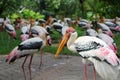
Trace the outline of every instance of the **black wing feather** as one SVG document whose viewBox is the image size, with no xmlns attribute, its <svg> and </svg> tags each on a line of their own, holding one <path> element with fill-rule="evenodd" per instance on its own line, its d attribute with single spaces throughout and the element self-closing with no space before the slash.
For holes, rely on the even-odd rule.
<svg viewBox="0 0 120 80">
<path fill-rule="evenodd" d="M 23 50 L 36 49 L 40 49 L 41 45 L 42 47 L 43 42 L 41 41 L 39 42 L 32 42 L 28 44 L 22 44 L 18 46 L 18 50 Z"/>
</svg>

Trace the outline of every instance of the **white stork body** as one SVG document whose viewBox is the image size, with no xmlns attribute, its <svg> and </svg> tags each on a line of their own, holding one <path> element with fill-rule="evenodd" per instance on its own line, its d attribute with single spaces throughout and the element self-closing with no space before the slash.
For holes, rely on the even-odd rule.
<svg viewBox="0 0 120 80">
<path fill-rule="evenodd" d="M 36 52 L 40 49 L 44 47 L 46 45 L 44 41 L 40 38 L 38 37 L 33 37 L 35 38 L 31 38 L 26 40 L 22 42 L 16 47 L 11 51 L 7 58 L 7 61 L 10 63 L 14 61 L 19 58 L 26 56 L 31 55 Z"/>
<path fill-rule="evenodd" d="M 39 37 L 33 37 L 35 38 L 31 38 L 26 40 L 22 42 L 11 51 L 6 60 L 6 62 L 7 62 L 11 63 L 20 58 L 25 57 L 24 62 L 23 61 L 22 67 L 25 79 L 26 80 L 25 70 L 24 69 L 24 65 L 29 55 L 30 56 L 31 56 L 29 65 L 30 79 L 31 80 L 31 65 L 34 52 L 35 53 L 39 51 L 37 50 L 40 50 L 41 58 L 41 59 L 39 67 L 40 68 L 42 64 L 42 50 L 45 45 L 46 45 L 46 41 L 45 41 Z"/>
<path fill-rule="evenodd" d="M 64 22 L 59 23 L 61 22 L 56 22 L 52 24 L 54 25 L 52 25 L 55 30 L 59 32 L 63 37 L 66 31 L 69 27 L 69 22 L 72 20 L 68 18 L 65 18 Z"/>
<path fill-rule="evenodd" d="M 31 30 L 32 36 L 34 36 L 35 37 L 41 35 L 46 34 L 44 33 L 48 34 L 48 33 L 45 28 L 44 28 L 40 26 L 34 26 L 34 28 L 33 26 Z"/>
<path fill-rule="evenodd" d="M 64 24 L 62 24 L 58 22 L 54 22 L 52 25 L 53 28 L 57 31 L 61 33 L 63 25 Z"/>
<path fill-rule="evenodd" d="M 102 33 L 100 33 L 98 34 L 98 38 L 99 38 L 106 42 L 107 45 L 116 53 L 117 53 L 117 47 L 114 41 L 111 37 L 106 34 Z"/>
<path fill-rule="evenodd" d="M 49 25 L 45 25 L 47 26 L 45 27 L 48 33 L 51 34 L 53 33 L 52 29 Z"/>
<path fill-rule="evenodd" d="M 80 26 L 82 28 L 87 28 L 87 25 L 89 21 L 85 19 L 80 19 L 82 20 L 78 21 L 78 26 Z M 91 24 L 90 26 L 92 26 Z"/>
<path fill-rule="evenodd" d="M 14 27 L 10 24 L 5 24 L 4 26 L 5 30 L 9 33 L 7 34 L 11 34 L 9 35 L 12 36 L 15 40 L 16 38 L 16 32 Z"/>
<path fill-rule="evenodd" d="M 87 29 L 86 34 L 86 35 L 91 36 L 97 36 L 98 34 L 95 30 L 90 28 L 91 29 Z"/>
<path fill-rule="evenodd" d="M 23 41 L 29 38 L 29 30 L 27 26 L 23 26 L 21 29 L 21 40 Z"/>
<path fill-rule="evenodd" d="M 33 28 L 32 26 L 31 32 L 33 37 L 35 37 L 39 36 L 43 39 L 45 39 L 46 36 L 48 38 L 46 38 L 49 45 L 53 44 L 52 43 L 52 40 L 49 34 L 46 29 L 40 26 L 34 26 Z M 43 37 L 43 35 L 44 35 L 44 36 Z"/>
<path fill-rule="evenodd" d="M 108 34 L 111 38 L 112 37 L 114 36 L 112 32 L 108 26 L 103 23 L 98 23 L 99 27 L 101 27 L 104 33 Z"/>
<path fill-rule="evenodd" d="M 63 26 L 62 29 L 61 33 L 62 31 L 62 36 L 64 36 L 66 32 L 66 30 L 70 27 L 66 26 Z"/>
<path fill-rule="evenodd" d="M 109 47 L 104 41 L 96 37 L 88 36 L 84 36 L 77 38 L 77 31 L 76 33 L 74 29 L 68 29 L 66 32 L 66 33 L 64 37 L 59 46 L 55 56 L 57 58 L 59 54 L 62 49 L 62 47 L 67 41 L 67 45 L 68 49 L 74 52 L 75 52 L 79 53 L 83 60 L 84 66 L 84 80 L 89 80 L 87 79 L 86 68 L 85 61 L 88 60 L 90 60 L 94 65 L 95 69 L 103 79 L 108 80 L 112 80 L 116 79 L 119 73 L 118 67 L 120 67 L 120 62 L 116 55 Z M 96 73 L 94 73 L 94 80 L 96 80 Z"/>
<path fill-rule="evenodd" d="M 108 25 L 108 27 L 112 30 L 120 32 L 120 26 L 117 21 L 116 24 L 112 22 L 109 21 L 104 23 L 107 25 Z"/>
</svg>

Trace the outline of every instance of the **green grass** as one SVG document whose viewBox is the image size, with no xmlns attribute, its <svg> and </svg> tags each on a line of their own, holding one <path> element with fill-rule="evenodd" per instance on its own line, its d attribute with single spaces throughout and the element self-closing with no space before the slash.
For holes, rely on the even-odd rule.
<svg viewBox="0 0 120 80">
<path fill-rule="evenodd" d="M 48 52 L 54 54 L 56 53 L 58 47 L 50 46 L 49 47 L 45 47 L 44 50 L 44 52 Z M 68 50 L 67 47 L 64 47 L 60 54 L 65 55 L 71 55 L 75 56 L 79 54 L 77 54 Z"/>
<path fill-rule="evenodd" d="M 11 37 L 9 35 L 6 31 L 2 31 L 1 33 L 0 31 L 0 54 L 7 54 L 16 46 L 21 42 L 20 36 L 18 35 L 20 35 L 20 31 L 18 31 L 16 32 L 17 36 L 17 40 L 15 40 Z"/>
<path fill-rule="evenodd" d="M 118 50 L 118 54 L 120 57 L 120 33 L 114 33 L 115 35 L 114 40 L 117 46 Z"/>
</svg>

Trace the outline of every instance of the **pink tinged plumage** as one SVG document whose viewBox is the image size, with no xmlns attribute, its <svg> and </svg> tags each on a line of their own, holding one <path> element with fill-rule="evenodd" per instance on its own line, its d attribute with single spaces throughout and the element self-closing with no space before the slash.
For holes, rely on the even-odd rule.
<svg viewBox="0 0 120 80">
<path fill-rule="evenodd" d="M 108 46 L 117 54 L 118 53 L 118 49 L 115 43 L 112 44 Z"/>
<path fill-rule="evenodd" d="M 113 38 L 114 36 L 112 32 L 112 31 L 109 30 L 109 31 L 104 32 L 109 35 L 109 36 Z"/>
<path fill-rule="evenodd" d="M 13 38 L 16 38 L 16 32 L 15 31 L 11 31 L 10 34 Z"/>
<path fill-rule="evenodd" d="M 116 26 L 116 28 L 114 28 L 118 31 L 120 31 L 120 26 Z"/>
<path fill-rule="evenodd" d="M 107 60 L 108 63 L 114 66 L 118 65 L 120 63 L 119 60 L 116 55 L 113 51 L 114 50 L 112 50 L 108 48 L 102 47 L 101 49 L 100 47 L 99 57 L 103 60 Z"/>
<path fill-rule="evenodd" d="M 20 36 L 22 41 L 24 41 L 29 38 L 29 35 L 27 34 L 23 34 Z"/>
</svg>

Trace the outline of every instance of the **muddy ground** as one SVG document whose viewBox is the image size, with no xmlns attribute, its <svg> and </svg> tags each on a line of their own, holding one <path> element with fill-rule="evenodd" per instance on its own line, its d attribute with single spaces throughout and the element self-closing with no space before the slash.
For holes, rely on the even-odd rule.
<svg viewBox="0 0 120 80">
<path fill-rule="evenodd" d="M 38 69 L 39 65 L 40 56 L 41 55 L 37 54 L 34 55 L 31 69 L 32 73 L 32 80 L 84 80 L 83 73 L 83 66 L 81 58 L 78 56 L 69 56 L 69 58 L 66 58 L 68 57 L 64 55 L 64 57 L 62 54 L 61 58 L 57 59 L 54 59 L 54 55 L 49 53 L 45 53 L 43 57 L 43 64 L 40 70 L 39 67 Z M 21 66 L 22 62 L 23 62 L 24 58 L 22 58 L 18 60 L 14 63 L 13 64 L 9 64 L 5 62 L 6 55 L 1 55 L 0 58 L 0 80 L 25 80 Z M 93 66 L 88 66 L 87 69 L 88 76 L 88 80 L 93 80 Z M 28 59 L 26 64 L 25 65 L 25 71 L 27 78 L 26 80 L 30 80 L 29 73 L 28 65 L 29 59 Z M 97 80 L 102 80 L 102 79 L 97 73 Z M 119 76 L 117 80 L 120 80 L 120 76 Z M 88 64 L 90 63 L 89 61 Z"/>
</svg>

